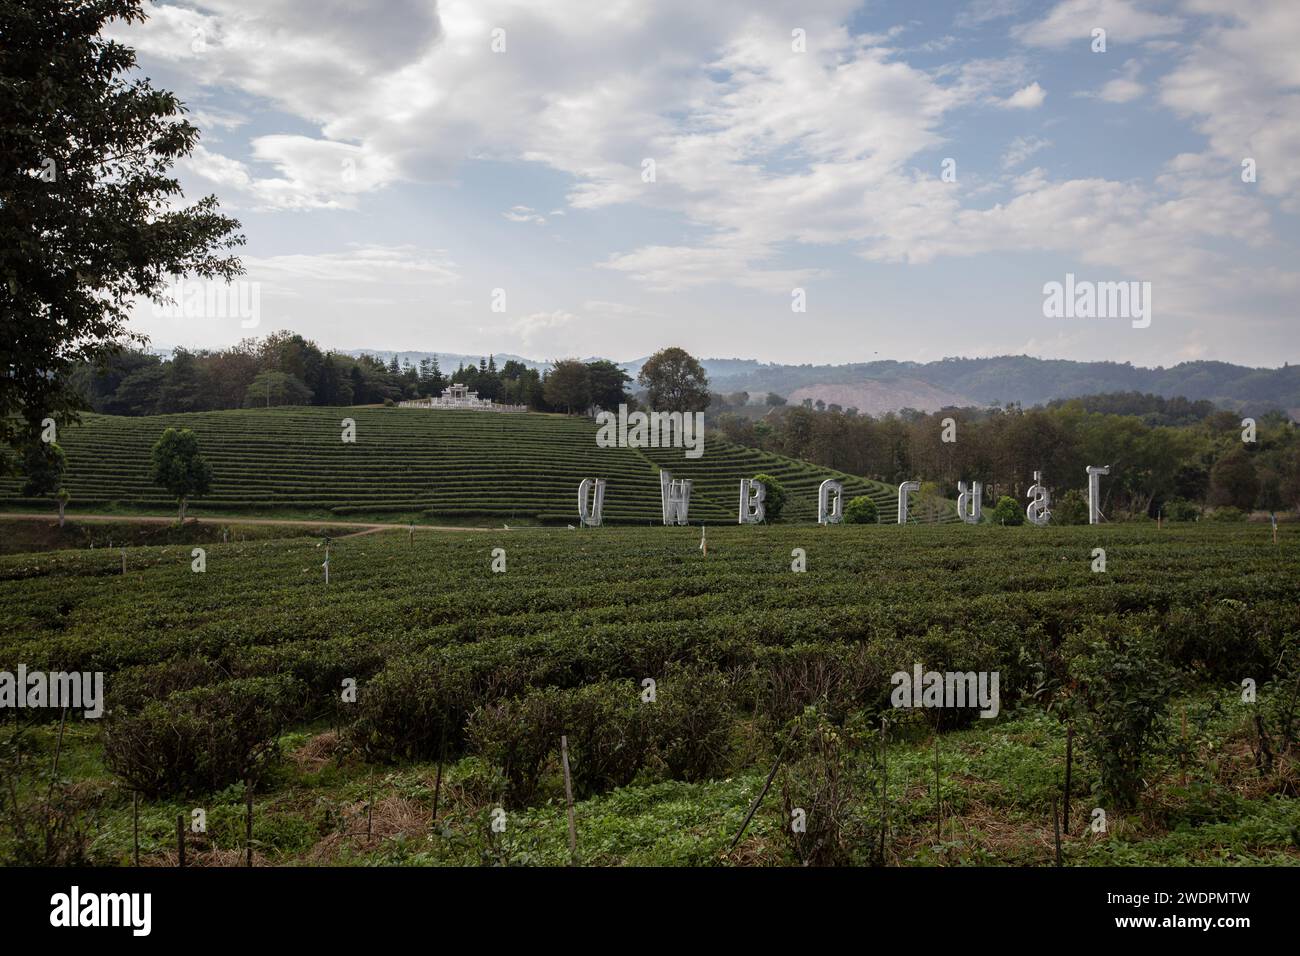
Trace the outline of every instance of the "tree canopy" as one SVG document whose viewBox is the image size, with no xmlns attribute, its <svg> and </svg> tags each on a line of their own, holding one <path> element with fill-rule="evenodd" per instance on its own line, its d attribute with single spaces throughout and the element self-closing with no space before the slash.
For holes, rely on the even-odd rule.
<svg viewBox="0 0 1300 956">
<path fill-rule="evenodd" d="M 243 242 L 238 222 L 219 213 L 214 195 L 186 204 L 170 168 L 196 146 L 200 131 L 184 118 L 185 107 L 175 96 L 134 75 L 135 51 L 99 35 L 107 23 L 144 20 L 140 0 L 69 0 L 35 3 L 22 0 L 0 0 L 0 86 L 4 91 L 4 120 L 0 124 L 0 367 L 0 469 L 14 464 L 7 449 L 35 440 L 43 418 L 52 417 L 61 424 L 74 419 L 79 406 L 66 374 L 80 361 L 91 360 L 125 341 L 142 341 L 126 327 L 130 308 L 138 297 L 159 300 L 168 278 L 186 275 L 229 280 L 243 271 L 238 259 L 222 253 Z"/>
</svg>

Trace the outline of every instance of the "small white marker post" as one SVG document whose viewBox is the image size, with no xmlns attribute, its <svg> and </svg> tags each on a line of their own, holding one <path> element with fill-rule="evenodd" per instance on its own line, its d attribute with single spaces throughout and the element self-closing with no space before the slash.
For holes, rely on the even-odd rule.
<svg viewBox="0 0 1300 956">
<path fill-rule="evenodd" d="M 326 556 L 322 566 L 324 570 L 324 579 L 326 586 L 329 582 L 329 562 L 330 558 L 329 553 L 329 547 L 327 544 L 326 549 Z"/>
<path fill-rule="evenodd" d="M 126 573 L 126 551 L 124 547 L 121 550 L 121 572 L 124 576 Z"/>
<path fill-rule="evenodd" d="M 702 533 L 701 540 L 699 547 L 705 557 L 707 557 L 707 553 L 708 549 L 707 546 L 706 527 L 702 524 L 701 529 Z"/>
</svg>

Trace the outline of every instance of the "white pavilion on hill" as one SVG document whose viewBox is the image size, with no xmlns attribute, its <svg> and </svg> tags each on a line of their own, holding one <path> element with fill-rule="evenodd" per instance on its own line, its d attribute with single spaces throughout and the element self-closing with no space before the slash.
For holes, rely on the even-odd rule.
<svg viewBox="0 0 1300 956">
<path fill-rule="evenodd" d="M 449 386 L 440 396 L 401 401 L 399 407 L 443 409 L 462 409 L 482 411 L 509 412 L 519 412 L 526 411 L 526 406 L 499 404 L 489 399 L 481 399 L 475 391 L 469 390 L 467 386 L 456 383 Z"/>
</svg>

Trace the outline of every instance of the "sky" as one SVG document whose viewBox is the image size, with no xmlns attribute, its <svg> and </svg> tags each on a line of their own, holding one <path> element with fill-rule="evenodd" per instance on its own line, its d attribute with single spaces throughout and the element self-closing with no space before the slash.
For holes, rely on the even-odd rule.
<svg viewBox="0 0 1300 956">
<path fill-rule="evenodd" d="M 242 223 L 245 315 L 210 307 L 186 318 L 140 302 L 132 324 L 158 347 L 216 347 L 286 328 L 329 347 L 633 359 L 674 344 L 700 356 L 815 363 L 1014 354 L 1166 366 L 1201 358 L 1272 367 L 1297 360 L 1300 262 L 1300 4 L 1290 0 L 967 0 L 961 2 L 764 0 L 207 0 L 145 5 L 146 23 L 111 26 L 109 34 L 138 50 L 140 72 L 183 98 L 203 138 L 177 168 L 188 202 L 210 193 Z M 1149 319 L 1045 315 L 1045 285 L 1074 281 L 1135 283 L 1149 294 Z"/>
</svg>

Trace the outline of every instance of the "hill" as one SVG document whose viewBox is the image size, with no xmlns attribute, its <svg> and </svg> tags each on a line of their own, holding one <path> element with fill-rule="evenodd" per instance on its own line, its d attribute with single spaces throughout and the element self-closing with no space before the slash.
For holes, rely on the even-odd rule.
<svg viewBox="0 0 1300 956">
<path fill-rule="evenodd" d="M 934 401 L 978 405 L 1018 403 L 1028 408 L 1058 399 L 1117 392 L 1135 392 L 1210 401 L 1224 408 L 1254 415 L 1281 408 L 1300 418 L 1300 366 L 1255 369 L 1221 362 L 1187 362 L 1167 368 L 1141 368 L 1127 363 L 1044 360 L 1023 355 L 973 359 L 953 358 L 927 363 L 885 361 L 839 365 L 774 365 L 727 360 L 705 360 L 713 390 L 726 393 L 743 390 L 758 398 L 770 391 L 789 397 L 812 397 L 877 414 L 909 407 L 936 411 Z M 834 396 L 836 387 L 848 387 L 865 392 L 853 403 Z"/>
<path fill-rule="evenodd" d="M 329 516 L 384 516 L 391 520 L 488 518 L 549 523 L 575 522 L 577 486 L 584 477 L 606 478 L 604 518 L 611 523 L 659 523 L 661 514 L 658 472 L 661 467 L 695 482 L 690 508 L 691 523 L 735 523 L 739 479 L 766 471 L 781 480 L 790 492 L 786 520 L 815 521 L 817 485 L 830 476 L 844 480 L 846 496 L 870 494 L 886 516 L 893 512 L 895 488 L 794 460 L 738 446 L 708 432 L 702 458 L 687 461 L 678 449 L 599 448 L 596 443 L 596 425 L 591 419 L 539 414 L 500 414 L 391 408 L 284 407 L 137 417 L 86 414 L 81 425 L 62 430 L 59 440 L 67 455 L 72 509 L 116 508 L 167 513 L 174 504 L 149 478 L 150 447 L 168 426 L 192 428 L 215 472 L 212 493 L 194 502 L 194 513 L 291 513 Z M 17 479 L 0 479 L 0 502 L 10 506 L 50 508 L 49 500 L 22 499 Z M 342 442 L 342 419 L 356 420 L 356 443 Z"/>
</svg>

